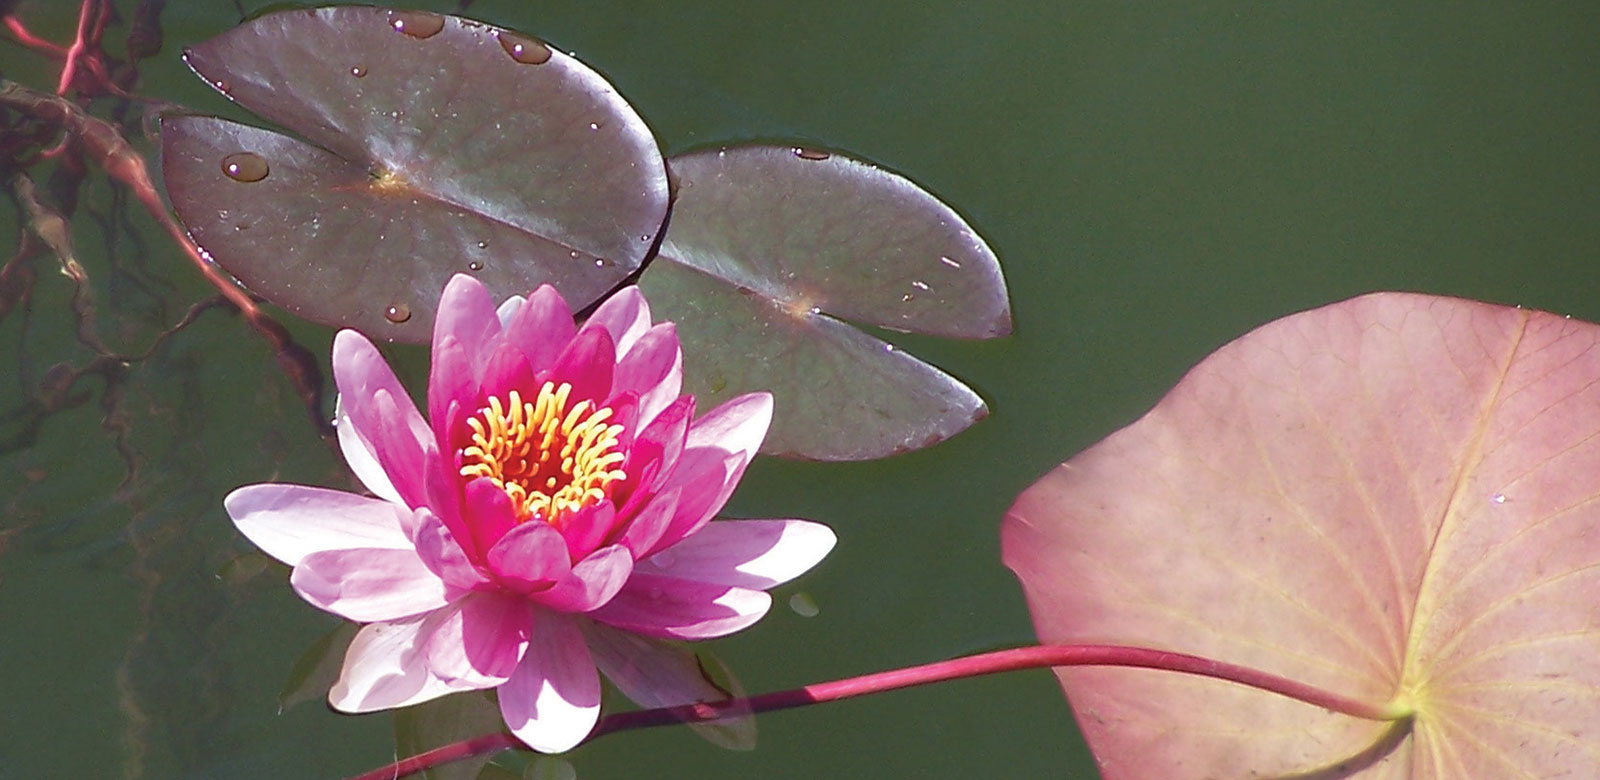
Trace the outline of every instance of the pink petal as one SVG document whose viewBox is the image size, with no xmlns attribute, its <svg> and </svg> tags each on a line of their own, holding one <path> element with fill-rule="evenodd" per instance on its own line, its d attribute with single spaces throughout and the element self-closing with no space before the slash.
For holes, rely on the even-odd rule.
<svg viewBox="0 0 1600 780">
<path fill-rule="evenodd" d="M 666 479 L 675 469 L 685 447 L 689 425 L 694 413 L 695 403 L 692 396 L 681 396 L 652 420 L 633 440 L 622 468 L 631 477 L 642 477 L 632 480 L 635 490 L 643 491 L 648 495 L 660 490 Z M 642 478 L 649 463 L 657 464 L 652 478 L 647 481 Z"/>
<path fill-rule="evenodd" d="M 465 415 L 452 415 L 448 412 L 453 402 L 469 413 L 475 410 L 480 402 L 478 380 L 468 349 L 453 336 L 446 336 L 433 347 L 428 394 L 429 417 L 435 433 L 437 444 L 442 452 L 448 452 L 467 435 L 463 432 Z"/>
<path fill-rule="evenodd" d="M 550 753 L 565 751 L 581 743 L 592 730 L 598 718 L 601 700 L 599 677 L 582 635 L 572 620 L 565 615 L 535 609 L 530 645 L 512 677 L 498 689 L 501 712 L 509 729 L 522 741 L 534 750 Z"/>
<path fill-rule="evenodd" d="M 676 513 L 681 488 L 674 488 L 662 492 L 652 497 L 630 520 L 619 542 L 631 551 L 636 559 L 642 558 L 659 542 Z"/>
<path fill-rule="evenodd" d="M 545 284 L 532 293 L 506 327 L 504 337 L 509 344 L 522 353 L 531 368 L 536 374 L 547 371 L 557 360 L 576 332 L 570 307 L 553 287 Z"/>
<path fill-rule="evenodd" d="M 448 527 L 433 513 L 425 509 L 418 509 L 415 518 L 416 531 L 414 540 L 416 552 L 424 565 L 450 587 L 458 591 L 475 589 L 488 581 L 474 564 Z"/>
<path fill-rule="evenodd" d="M 616 292 L 599 305 L 585 323 L 583 328 L 602 327 L 611 334 L 618 355 L 626 355 L 634 344 L 650 327 L 650 311 L 644 296 L 637 287 L 631 285 Z"/>
<path fill-rule="evenodd" d="M 704 583 L 765 590 L 799 576 L 822 560 L 835 544 L 836 536 L 826 525 L 800 520 L 723 520 L 711 522 L 679 543 L 635 564 L 635 573 L 661 575 Z"/>
<path fill-rule="evenodd" d="M 502 327 L 502 333 L 507 328 L 525 303 L 527 298 L 521 295 L 512 295 L 504 300 L 496 309 L 496 316 Z"/>
<path fill-rule="evenodd" d="M 438 353 L 448 337 L 452 337 L 465 351 L 468 366 L 475 368 L 481 365 L 480 349 L 502 330 L 496 314 L 496 306 L 488 291 L 479 280 L 464 274 L 456 274 L 447 283 L 442 293 L 435 318 L 432 343 L 434 353 Z M 430 397 L 430 408 L 434 405 Z"/>
<path fill-rule="evenodd" d="M 563 526 L 560 532 L 565 538 L 569 559 L 583 559 L 596 550 L 610 536 L 615 524 L 616 510 L 610 500 L 604 500 L 597 504 L 587 507 L 563 517 Z"/>
<path fill-rule="evenodd" d="M 465 525 L 471 537 L 471 555 L 474 560 L 483 561 L 486 554 L 509 530 L 517 525 L 516 517 L 511 505 L 509 496 L 489 478 L 475 478 L 466 484 L 463 511 Z"/>
<path fill-rule="evenodd" d="M 645 557 L 672 545 L 703 527 L 725 504 L 732 493 L 737 481 L 734 475 L 743 457 L 711 448 L 698 448 L 686 451 L 666 484 L 668 489 L 676 489 L 681 493 L 673 517 Z"/>
<path fill-rule="evenodd" d="M 671 323 L 662 323 L 651 328 L 618 361 L 613 380 L 614 392 L 632 391 L 640 395 L 639 416 L 640 424 L 648 424 L 658 414 L 681 395 L 682 375 L 682 356 L 675 325 Z"/>
<path fill-rule="evenodd" d="M 613 545 L 597 551 L 573 566 L 571 573 L 548 590 L 529 595 L 531 599 L 552 609 L 562 612 L 589 612 L 609 602 L 623 589 L 632 571 L 633 559 L 631 553 L 622 545 Z"/>
<path fill-rule="evenodd" d="M 597 404 L 602 404 L 610 397 L 615 360 L 614 346 L 609 333 L 602 328 L 592 328 L 581 332 L 570 341 L 549 373 L 548 379 L 558 384 L 565 382 L 572 385 L 569 403 L 573 405 L 582 400 L 590 400 Z"/>
<path fill-rule="evenodd" d="M 307 555 L 325 550 L 367 548 L 408 549 L 412 547 L 403 530 L 400 514 L 405 509 L 389 502 L 340 491 L 306 486 L 268 483 L 241 487 L 224 498 L 224 506 L 240 531 L 267 554 L 294 567 Z"/>
<path fill-rule="evenodd" d="M 742 454 L 746 463 L 754 457 L 762 442 L 770 424 L 773 406 L 771 393 L 757 392 L 735 397 L 707 413 L 694 423 L 690 430 L 687 443 L 689 447 L 715 447 L 730 453 Z M 742 474 L 742 464 L 738 471 Z"/>
<path fill-rule="evenodd" d="M 304 556 L 291 575 L 291 584 L 302 597 L 315 606 L 357 622 L 391 621 L 437 609 L 447 604 L 444 582 L 426 567 L 413 549 L 348 549 L 317 552 Z"/>
<path fill-rule="evenodd" d="M 764 591 L 692 582 L 658 575 L 634 574 L 619 594 L 604 606 L 591 613 L 590 617 L 621 629 L 658 637 L 693 640 L 723 636 L 740 630 L 758 621 L 770 609 L 771 599 Z"/>
<path fill-rule="evenodd" d="M 523 594 L 546 589 L 570 573 L 571 565 L 566 541 L 560 532 L 545 523 L 534 521 L 520 524 L 506 533 L 488 552 L 487 563 L 491 571 L 506 585 Z"/>
<path fill-rule="evenodd" d="M 359 431 L 344 409 L 341 396 L 335 399 L 335 430 L 342 454 L 351 470 L 368 490 L 381 499 L 398 504 L 405 503 L 378 461 L 374 447 Z"/>
<path fill-rule="evenodd" d="M 509 390 L 518 389 L 524 402 L 533 402 L 537 396 L 538 383 L 534 380 L 535 374 L 527 360 L 520 351 L 509 347 L 494 350 L 488 355 L 482 373 L 482 386 L 485 396 L 481 401 L 486 403 L 488 394 L 493 394 L 508 402 Z"/>
<path fill-rule="evenodd" d="M 335 336 L 332 361 L 334 376 L 340 392 L 341 409 L 353 427 L 352 435 L 359 438 L 375 456 L 390 483 L 410 507 L 423 506 L 421 470 L 424 455 L 430 448 L 433 435 L 401 385 L 374 346 L 364 337 L 354 331 L 344 329 Z"/>
<path fill-rule="evenodd" d="M 581 627 L 594 662 L 605 676 L 626 696 L 641 707 L 652 708 L 694 703 L 724 701 L 728 694 L 707 680 L 695 654 L 673 643 L 628 632 L 590 621 L 584 621 Z"/>
<path fill-rule="evenodd" d="M 480 592 L 463 598 L 446 610 L 439 626 L 426 645 L 428 665 L 433 675 L 448 683 L 459 681 L 477 688 L 499 685 L 509 679 L 527 647 L 532 623 L 532 607 L 525 601 L 516 597 L 494 593 Z"/>
<path fill-rule="evenodd" d="M 340 712 L 361 713 L 416 704 L 456 691 L 472 689 L 463 683 L 447 683 L 434 677 L 428 670 L 422 647 L 437 625 L 438 619 L 431 615 L 421 615 L 406 620 L 373 623 L 364 627 L 358 632 L 347 650 L 339 679 L 329 692 L 329 704 Z"/>
</svg>

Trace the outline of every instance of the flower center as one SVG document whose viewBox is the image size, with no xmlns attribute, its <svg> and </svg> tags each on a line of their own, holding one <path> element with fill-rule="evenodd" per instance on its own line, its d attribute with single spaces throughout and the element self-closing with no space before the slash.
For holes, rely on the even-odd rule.
<svg viewBox="0 0 1600 780">
<path fill-rule="evenodd" d="M 533 402 L 524 402 L 517 390 L 511 390 L 505 403 L 495 396 L 467 422 L 473 432 L 470 445 L 462 449 L 460 473 L 464 478 L 489 478 L 509 495 L 518 523 L 537 517 L 559 527 L 569 514 L 602 501 L 609 495 L 609 486 L 627 475 L 618 466 L 626 457 L 617 449 L 622 424 L 605 424 L 615 413 L 586 399 L 568 408 L 571 385 L 546 382 Z"/>
</svg>

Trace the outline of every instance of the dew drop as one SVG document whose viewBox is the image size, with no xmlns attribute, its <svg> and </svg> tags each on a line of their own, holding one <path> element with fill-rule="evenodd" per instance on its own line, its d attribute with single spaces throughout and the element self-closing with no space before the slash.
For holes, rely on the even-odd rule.
<svg viewBox="0 0 1600 780">
<path fill-rule="evenodd" d="M 402 10 L 389 12 L 389 22 L 392 28 L 398 32 L 419 39 L 427 39 L 437 34 L 444 28 L 445 20 L 442 15 L 418 11 Z"/>
<path fill-rule="evenodd" d="M 639 238 L 641 242 L 648 242 L 652 239 L 650 235 L 641 235 Z"/>
<path fill-rule="evenodd" d="M 1502 493 L 1495 493 L 1490 500 L 1496 504 L 1503 504 L 1507 502 L 1507 497 Z"/>
<path fill-rule="evenodd" d="M 902 302 L 908 303 L 914 300 L 915 298 L 914 294 L 906 293 L 901 298 Z"/>
<path fill-rule="evenodd" d="M 231 95 L 231 87 L 224 79 L 218 79 L 210 83 L 214 86 L 214 88 L 225 95 Z"/>
<path fill-rule="evenodd" d="M 820 613 L 820 609 L 814 598 L 805 592 L 799 592 L 792 595 L 788 601 L 789 608 L 801 617 L 810 618 L 816 617 Z"/>
<path fill-rule="evenodd" d="M 269 167 L 267 161 L 261 156 L 251 152 L 239 152 L 224 157 L 221 162 L 222 171 L 230 178 L 240 182 L 248 183 L 260 181 L 269 175 Z"/>
<path fill-rule="evenodd" d="M 580 252 L 577 250 L 572 250 L 568 252 L 570 257 L 575 260 L 580 258 Z"/>
<path fill-rule="evenodd" d="M 398 324 L 403 323 L 409 320 L 411 316 L 411 311 L 407 305 L 402 303 L 390 305 L 385 311 L 385 316 L 390 322 Z"/>
<path fill-rule="evenodd" d="M 482 271 L 484 267 L 484 263 L 480 261 L 470 261 L 468 265 L 469 271 L 475 272 Z"/>
<path fill-rule="evenodd" d="M 364 66 L 353 66 L 350 70 L 350 74 L 356 78 L 364 78 L 367 74 L 367 70 Z"/>
<path fill-rule="evenodd" d="M 945 265 L 952 268 L 960 268 L 962 263 L 948 256 L 941 256 L 940 261 Z"/>
<path fill-rule="evenodd" d="M 602 258 L 596 258 L 593 264 L 597 267 L 605 267 L 609 262 Z"/>
<path fill-rule="evenodd" d="M 826 152 L 798 147 L 793 147 L 792 151 L 794 155 L 802 159 L 814 161 L 820 161 L 829 159 L 830 155 Z"/>
<path fill-rule="evenodd" d="M 593 131 L 597 131 L 601 128 L 601 123 L 596 122 L 589 123 L 589 128 Z"/>
<path fill-rule="evenodd" d="M 930 289 L 929 285 L 922 281 L 918 280 L 912 282 L 912 286 L 920 290 L 925 291 L 929 291 Z"/>
<path fill-rule="evenodd" d="M 519 63 L 536 65 L 548 62 L 552 55 L 550 50 L 544 43 L 514 32 L 501 30 L 497 35 L 501 47 L 513 60 Z"/>
<path fill-rule="evenodd" d="M 476 247 L 479 249 L 487 249 L 488 245 L 488 242 L 484 240 L 480 240 L 476 242 Z"/>
</svg>

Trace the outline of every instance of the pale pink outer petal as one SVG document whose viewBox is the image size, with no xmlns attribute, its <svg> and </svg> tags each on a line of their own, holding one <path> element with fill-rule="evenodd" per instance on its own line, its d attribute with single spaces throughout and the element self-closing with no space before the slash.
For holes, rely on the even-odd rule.
<svg viewBox="0 0 1600 780">
<path fill-rule="evenodd" d="M 720 637 L 740 630 L 758 621 L 770 608 L 771 598 L 765 591 L 700 583 L 656 575 L 634 574 L 623 589 L 604 606 L 589 615 L 595 619 L 621 629 L 659 637 L 692 640 Z"/>
<path fill-rule="evenodd" d="M 333 374 L 340 393 L 340 406 L 343 417 L 363 446 L 355 449 L 359 457 L 362 451 L 372 453 L 385 475 L 387 482 L 407 505 L 414 508 L 426 504 L 423 470 L 435 448 L 433 433 L 377 349 L 363 335 L 351 330 L 341 330 L 335 337 L 332 354 Z"/>
<path fill-rule="evenodd" d="M 720 449 L 729 453 L 742 455 L 745 463 L 754 457 L 768 431 L 773 411 L 773 401 L 770 393 L 758 392 L 738 396 L 709 411 L 693 423 L 687 438 L 687 447 L 693 448 L 708 447 Z M 744 470 L 742 465 L 733 478 L 735 482 Z"/>
<path fill-rule="evenodd" d="M 297 565 L 308 554 L 329 550 L 364 548 L 410 549 L 411 543 L 402 529 L 403 507 L 381 500 L 330 489 L 298 485 L 268 483 L 242 487 L 231 492 L 224 500 L 224 507 L 241 533 L 269 555 L 291 566 Z"/>
<path fill-rule="evenodd" d="M 368 490 L 381 499 L 403 505 L 403 500 L 378 461 L 373 445 L 360 433 L 343 408 L 341 397 L 335 396 L 335 430 L 342 454 L 351 470 Z"/>
<path fill-rule="evenodd" d="M 582 634 L 571 617 L 546 610 L 535 609 L 530 644 L 512 677 L 497 690 L 502 714 L 509 729 L 523 742 L 536 751 L 550 753 L 563 752 L 579 744 L 592 730 L 598 718 L 601 700 L 599 676 Z"/>
<path fill-rule="evenodd" d="M 619 357 L 626 355 L 638 339 L 650 328 L 651 322 L 648 304 L 638 287 L 630 285 L 616 292 L 599 305 L 584 324 L 584 328 L 603 327 L 611 334 Z"/>
<path fill-rule="evenodd" d="M 695 654 L 674 643 L 625 631 L 592 621 L 582 621 L 581 628 L 595 663 L 603 674 L 626 696 L 641 707 L 650 708 L 726 700 L 727 694 L 707 680 Z"/>
<path fill-rule="evenodd" d="M 633 558 L 627 548 L 619 544 L 601 548 L 573 566 L 571 572 L 548 590 L 530 594 L 529 598 L 553 610 L 564 612 L 589 612 L 611 601 L 625 586 L 632 572 Z"/>
<path fill-rule="evenodd" d="M 434 615 L 421 615 L 406 620 L 374 623 L 365 626 L 358 632 L 347 650 L 339 679 L 329 692 L 329 704 L 340 712 L 361 713 L 418 704 L 446 694 L 473 688 L 462 682 L 448 683 L 435 677 L 428 671 L 426 659 L 422 649 L 438 622 Z"/>
<path fill-rule="evenodd" d="M 527 522 L 514 526 L 488 551 L 487 564 L 496 576 L 511 583 L 514 588 L 526 591 L 543 589 L 568 576 L 572 568 L 565 538 L 554 527 L 542 522 Z"/>
<path fill-rule="evenodd" d="M 452 684 L 459 682 L 478 688 L 498 685 L 510 678 L 528 645 L 532 619 L 532 607 L 520 597 L 492 592 L 477 592 L 460 599 L 446 608 L 436 630 L 427 642 L 426 652 L 429 669 L 435 677 Z"/>
<path fill-rule="evenodd" d="M 764 590 L 799 576 L 820 562 L 835 545 L 837 537 L 826 525 L 802 520 L 714 520 L 681 542 L 635 564 L 635 573 L 660 575 L 706 583 Z"/>
<path fill-rule="evenodd" d="M 1024 492 L 1008 514 L 1002 536 L 1004 559 L 1022 580 L 1040 640 L 1154 646 L 1242 664 L 1377 705 L 1408 692 L 1419 713 L 1411 727 L 1386 740 L 1387 727 L 1232 684 L 1154 671 L 1078 667 L 1057 672 L 1105 778 L 1306 777 L 1345 762 L 1340 778 L 1588 777 L 1600 759 L 1600 619 L 1600 364 L 1600 327 L 1552 315 L 1445 298 L 1388 293 L 1366 296 L 1272 322 L 1208 356 L 1147 416 L 1080 454 Z"/>
<path fill-rule="evenodd" d="M 303 557 L 291 574 L 290 583 L 305 600 L 317 607 L 357 622 L 391 621 L 438 609 L 448 603 L 445 583 L 426 566 L 414 549 L 346 549 L 315 552 Z"/>
</svg>

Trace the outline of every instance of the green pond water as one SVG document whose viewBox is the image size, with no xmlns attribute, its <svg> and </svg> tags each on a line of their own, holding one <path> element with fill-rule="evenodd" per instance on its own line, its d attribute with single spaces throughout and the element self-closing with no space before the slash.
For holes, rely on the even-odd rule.
<svg viewBox="0 0 1600 780">
<path fill-rule="evenodd" d="M 1204 355 L 1254 325 L 1371 290 L 1403 289 L 1513 303 L 1600 321 L 1600 5 L 1536 3 L 708 2 L 479 2 L 466 14 L 544 38 L 602 71 L 646 118 L 667 153 L 733 140 L 792 141 L 851 153 L 907 175 L 965 214 L 1000 254 L 1012 295 L 1016 335 L 973 344 L 907 336 L 893 340 L 966 381 L 988 399 L 993 415 L 956 439 L 922 452 L 859 465 L 758 460 L 729 507 L 732 515 L 814 518 L 836 529 L 840 545 L 816 571 L 776 591 L 774 613 L 750 630 L 710 645 L 749 692 L 774 690 L 1032 641 L 1032 627 L 1016 581 L 999 561 L 998 524 L 1015 494 L 1050 467 L 1139 416 Z M 71 283 L 42 259 L 31 298 L 0 325 L 0 779 L 346 777 L 396 757 L 396 725 L 391 715 L 339 716 L 306 693 L 279 711 L 294 660 L 338 622 L 303 603 L 233 529 L 219 503 L 230 488 L 263 480 L 349 485 L 341 459 L 322 442 L 265 344 L 229 314 L 211 310 L 145 360 L 83 380 L 78 403 L 38 419 L 18 411 L 57 364 L 86 365 L 93 355 L 75 339 Z M 757 749 L 730 753 L 679 727 L 609 736 L 556 760 L 497 759 L 511 777 L 1097 777 L 1053 675 L 1035 670 L 760 716 Z M 91 176 L 71 227 L 94 294 L 99 336 L 119 352 L 140 352 L 209 289 L 149 219 Z M 142 66 L 141 95 L 245 119 L 181 66 L 178 50 L 236 25 L 240 10 L 225 0 L 171 0 L 162 18 L 165 50 Z M 0 43 L 0 76 L 50 91 L 57 66 L 9 42 Z M 77 3 L 35 0 L 19 6 L 31 28 L 55 41 L 70 41 Z M 281 317 L 325 369 L 332 330 Z M 387 349 L 414 391 L 426 375 L 423 349 Z M 17 211 L 0 204 L 0 244 L 9 258 L 18 238 Z M 105 221 L 128 218 L 108 243 Z M 53 163 L 30 171 L 43 185 Z M 415 6 L 452 12 L 453 1 Z"/>
</svg>

